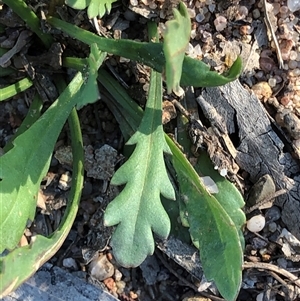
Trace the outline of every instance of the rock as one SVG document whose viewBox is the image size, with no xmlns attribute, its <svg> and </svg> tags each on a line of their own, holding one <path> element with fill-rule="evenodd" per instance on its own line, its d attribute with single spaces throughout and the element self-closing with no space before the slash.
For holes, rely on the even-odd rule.
<svg viewBox="0 0 300 301">
<path fill-rule="evenodd" d="M 76 270 L 78 269 L 76 261 L 72 258 L 64 258 L 62 263 L 64 267 L 74 269 L 72 270 Z"/>
<path fill-rule="evenodd" d="M 252 232 L 255 232 L 253 233 L 259 232 L 264 228 L 265 224 L 265 218 L 261 215 L 258 215 L 254 216 L 247 221 L 247 229 Z"/>
<path fill-rule="evenodd" d="M 91 261 L 91 262 L 89 265 L 89 269 L 91 276 L 92 276 L 100 281 L 102 281 L 108 278 L 113 276 L 114 272 L 114 267 L 108 260 L 106 256 L 107 255 L 103 255 L 101 256 L 100 256 Z"/>
</svg>

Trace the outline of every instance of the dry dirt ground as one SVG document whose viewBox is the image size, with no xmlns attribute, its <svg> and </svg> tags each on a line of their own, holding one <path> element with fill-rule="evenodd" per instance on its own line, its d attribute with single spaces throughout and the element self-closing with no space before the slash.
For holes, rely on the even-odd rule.
<svg viewBox="0 0 300 301">
<path fill-rule="evenodd" d="M 275 0 L 270 2 L 255 0 L 199 0 L 195 1 L 185 1 L 192 21 L 191 38 L 187 54 L 195 58 L 202 59 L 215 70 L 222 72 L 240 55 L 243 60 L 243 72 L 237 81 L 222 87 L 203 89 L 186 88 L 185 92 L 189 97 L 187 111 L 208 126 L 213 126 L 219 130 L 217 138 L 228 155 L 228 169 L 235 175 L 235 182 L 245 195 L 247 220 L 254 216 L 258 217 L 265 225 L 259 233 L 254 233 L 245 228 L 245 261 L 242 287 L 237 301 L 264 300 L 300 300 L 299 286 L 300 256 L 300 167 L 299 163 L 300 151 L 300 41 L 300 14 L 296 9 L 297 1 Z M 203 276 L 196 250 L 172 238 L 164 244 L 159 245 L 154 255 L 138 268 L 126 269 L 119 266 L 113 259 L 109 245 L 110 230 L 103 227 L 103 212 L 108 202 L 118 194 L 118 188 L 109 186 L 109 181 L 115 169 L 122 163 L 124 139 L 113 115 L 106 104 L 105 98 L 85 107 L 79 113 L 84 139 L 87 168 L 81 203 L 75 223 L 61 250 L 51 259 L 51 263 L 103 288 L 121 300 L 183 300 L 187 301 L 222 300 L 213 285 L 209 285 Z M 76 11 L 51 0 L 50 8 L 58 13 L 60 17 L 102 36 L 113 38 L 145 39 L 146 21 L 151 18 L 161 25 L 172 16 L 172 8 L 179 3 L 174 0 L 132 0 L 115 2 L 110 14 L 96 21 L 97 26 L 88 20 L 85 11 Z M 61 179 L 73 176 L 66 158 L 70 151 L 67 124 L 57 142 L 50 169 L 41 186 L 40 202 L 34 222 L 28 229 L 28 237 L 33 233 L 49 234 L 53 231 L 63 215 L 68 193 L 68 181 Z M 20 53 L 28 59 L 36 62 L 35 73 L 47 77 L 47 84 L 41 83 L 28 91 L 0 104 L 0 148 L 4 146 L 20 125 L 26 114 L 36 88 L 41 93 L 48 91 L 55 74 L 41 63 L 41 50 L 34 47 L 34 40 L 29 40 L 24 49 L 13 57 L 13 64 L 17 64 Z M 109 56 L 104 67 L 124 84 L 132 98 L 144 106 L 148 87 L 149 68 L 119 57 Z M 11 48 L 22 31 L 22 25 L 16 16 L 10 14 L 6 6 L 1 7 L 0 21 L 6 28 L 1 37 L 1 42 L 9 40 L 9 36 L 15 35 Z M 175 100 L 179 100 L 175 95 L 165 96 L 164 117 L 166 131 L 172 133 L 177 126 Z M 59 33 L 53 33 L 56 40 L 62 47 L 63 55 L 72 54 L 84 57 L 88 49 L 80 43 L 64 37 Z M 38 14 L 49 10 L 49 1 L 27 1 Z M 46 104 L 56 98 L 57 94 L 55 86 L 53 94 L 44 93 Z M 0 79 L 3 86 L 16 79 L 5 77 Z M 96 165 L 109 171 L 104 177 Z M 96 264 L 100 266 L 100 272 L 92 268 Z M 16 65 L 22 72 L 25 66 Z"/>
</svg>

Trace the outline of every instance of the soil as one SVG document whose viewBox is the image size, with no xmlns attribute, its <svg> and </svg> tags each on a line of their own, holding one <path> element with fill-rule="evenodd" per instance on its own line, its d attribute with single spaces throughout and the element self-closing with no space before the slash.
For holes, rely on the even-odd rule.
<svg viewBox="0 0 300 301">
<path fill-rule="evenodd" d="M 217 151 L 225 154 L 222 160 L 228 171 L 228 178 L 234 182 L 245 198 L 248 225 L 244 228 L 245 244 L 245 260 L 242 286 L 237 300 L 300 300 L 299 282 L 300 210 L 300 145 L 300 101 L 299 84 L 297 78 L 300 73 L 299 11 L 291 12 L 285 0 L 280 0 L 264 5 L 264 1 L 212 0 L 200 1 L 182 1 L 187 5 L 192 21 L 191 41 L 186 53 L 191 57 L 202 59 L 215 70 L 221 72 L 226 71 L 239 54 L 243 58 L 244 69 L 238 80 L 223 87 L 200 89 L 185 87 L 185 101 L 174 94 L 168 95 L 164 90 L 164 105 L 163 120 L 166 133 L 174 134 L 178 124 L 177 116 L 182 109 L 180 105 L 185 102 L 188 116 L 215 130 L 213 135 L 204 133 L 206 148 L 215 165 Z M 187 301 L 222 300 L 215 286 L 207 281 L 203 275 L 197 249 L 172 236 L 165 242 L 158 241 L 155 254 L 147 259 L 140 267 L 129 269 L 121 267 L 114 259 L 109 242 L 113 229 L 103 226 L 103 213 L 108 203 L 117 196 L 121 188 L 110 185 L 110 180 L 114 172 L 126 159 L 124 152 L 125 140 L 111 109 L 109 95 L 99 86 L 102 97 L 96 103 L 85 106 L 78 112 L 83 133 L 85 152 L 85 181 L 79 210 L 72 229 L 63 245 L 50 262 L 108 291 L 120 300 L 182 300 Z M 1 77 L 1 86 L 6 86 L 25 76 L 31 76 L 34 80 L 34 86 L 0 104 L 0 148 L 4 147 L 16 132 L 27 113 L 35 93 L 39 93 L 44 103 L 43 112 L 57 98 L 58 94 L 54 79 L 58 73 L 68 80 L 74 72 L 61 67 L 60 56 L 86 57 L 89 51 L 87 46 L 64 35 L 60 31 L 51 29 L 55 42 L 49 51 L 43 48 L 36 37 L 26 30 L 23 22 L 3 4 L 0 14 L 0 21 L 4 26 L 1 38 L 2 43 L 12 43 L 7 48 L 12 48 L 21 34 L 24 45 L 11 57 L 16 73 Z M 49 12 L 58 14 L 60 18 L 105 37 L 146 40 L 147 34 L 146 22 L 150 19 L 156 21 L 162 30 L 163 23 L 172 17 L 172 7 L 176 7 L 179 1 L 165 0 L 118 1 L 114 2 L 110 13 L 93 23 L 87 17 L 86 10 L 78 11 L 54 1 L 31 1 L 26 1 L 38 15 Z M 65 211 L 72 175 L 69 129 L 67 123 L 60 135 L 54 150 L 50 168 L 41 185 L 35 219 L 24 232 L 28 242 L 33 234 L 49 235 L 56 229 Z M 127 89 L 128 93 L 141 107 L 145 105 L 149 83 L 149 68 L 120 57 L 108 55 L 104 68 L 109 72 Z M 260 231 L 250 232 L 249 220 L 254 216 L 261 216 L 265 225 Z M 105 268 L 106 275 L 93 268 L 99 264 L 101 272 Z M 280 46 L 275 46 L 272 30 Z M 195 128 L 194 134 L 199 135 Z"/>
</svg>

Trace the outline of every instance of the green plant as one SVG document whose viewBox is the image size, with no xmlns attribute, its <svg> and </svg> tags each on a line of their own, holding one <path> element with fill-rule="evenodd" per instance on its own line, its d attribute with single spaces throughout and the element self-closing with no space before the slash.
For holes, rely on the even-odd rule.
<svg viewBox="0 0 300 301">
<path fill-rule="evenodd" d="M 175 19 L 166 23 L 167 30 L 162 43 L 158 42 L 155 23 L 149 23 L 149 36 L 156 42 L 138 42 L 127 40 L 112 40 L 100 37 L 53 17 L 48 18 L 49 23 L 69 35 L 90 45 L 90 54 L 87 59 L 65 58 L 63 66 L 76 68 L 78 72 L 68 86 L 64 85 L 64 79 L 60 77 L 60 97 L 40 116 L 41 103 L 39 99 L 35 100 L 18 133 L 5 148 L 6 153 L 0 157 L 0 189 L 1 193 L 0 228 L 0 251 L 9 250 L 8 254 L 0 258 L 0 291 L 3 296 L 17 287 L 56 252 L 63 242 L 72 225 L 77 211 L 82 185 L 83 168 L 82 147 L 80 128 L 75 109 L 96 101 L 99 97 L 97 79 L 111 96 L 110 107 L 120 125 L 128 145 L 135 145 L 134 150 L 127 162 L 116 172 L 111 181 L 115 185 L 126 184 L 124 189 L 107 207 L 104 218 L 107 226 L 118 225 L 110 241 L 116 258 L 123 266 L 137 266 L 150 254 L 154 252 L 154 241 L 152 231 L 162 237 L 167 237 L 172 227 L 167 213 L 173 208 L 181 218 L 182 224 L 189 228 L 191 238 L 196 247 L 200 248 L 200 255 L 207 278 L 214 280 L 222 295 L 228 300 L 235 300 L 241 283 L 241 270 L 243 254 L 243 239 L 241 231 L 245 218 L 241 208 L 244 200 L 232 184 L 215 174 L 208 159 L 201 160 L 199 168 L 207 171 L 215 180 L 221 192 L 214 196 L 207 191 L 198 174 L 175 144 L 163 131 L 161 122 L 162 86 L 161 72 L 166 71 L 167 92 L 178 91 L 180 85 L 190 85 L 201 87 L 225 84 L 238 76 L 241 69 L 240 58 L 235 62 L 226 76 L 210 71 L 208 66 L 201 62 L 185 56 L 184 51 L 189 39 L 190 23 L 185 5 L 181 3 L 178 10 L 174 10 Z M 61 226 L 48 238 L 38 235 L 27 247 L 17 247 L 28 219 L 33 220 L 36 205 L 35 201 L 41 179 L 48 169 L 55 142 L 63 126 L 69 115 L 72 136 L 73 156 L 73 178 L 75 178 L 70 196 L 71 201 Z M 105 51 L 141 62 L 151 67 L 150 87 L 145 112 L 133 102 L 124 90 L 100 67 L 106 55 Z M 47 48 L 53 37 L 41 33 L 36 23 L 36 17 L 22 0 L 14 1 L 3 0 L 18 14 L 42 40 Z M 83 1 L 74 3 L 79 9 L 89 6 L 88 11 L 89 17 L 104 13 L 103 6 L 109 11 L 112 1 Z M 18 92 L 16 84 L 1 91 L 6 93 L 2 100 Z M 174 191 L 167 172 L 177 179 L 179 187 L 179 194 Z M 174 30 L 181 31 L 181 39 L 175 43 L 172 37 Z M 187 228 L 182 227 L 180 231 L 186 236 Z M 41 138 L 37 144 L 32 143 L 37 136 Z M 163 208 L 161 196 L 165 196 Z M 32 83 L 24 79 L 28 86 Z M 165 166 L 165 161 L 169 164 L 170 168 Z M 219 250 L 212 253 L 218 245 Z M 96 6 L 101 2 L 101 7 Z"/>
</svg>

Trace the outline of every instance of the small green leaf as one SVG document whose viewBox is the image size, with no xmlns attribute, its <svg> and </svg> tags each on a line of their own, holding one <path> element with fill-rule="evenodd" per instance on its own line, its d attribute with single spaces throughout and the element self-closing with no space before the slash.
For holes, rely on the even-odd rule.
<svg viewBox="0 0 300 301">
<path fill-rule="evenodd" d="M 168 93 L 180 91 L 180 82 L 182 71 L 182 66 L 185 55 L 186 48 L 189 42 L 191 28 L 191 24 L 189 15 L 185 5 L 181 1 L 179 5 L 179 10 L 173 8 L 174 20 L 166 21 L 166 27 L 164 37 L 163 49 L 166 61 L 166 80 L 168 91 Z"/>
<path fill-rule="evenodd" d="M 88 105 L 87 104 L 96 102 L 100 97 L 100 95 L 97 82 L 98 70 L 101 65 L 106 57 L 106 53 L 100 51 L 95 43 L 94 42 L 91 46 L 91 51 L 89 56 L 87 60 L 88 64 L 88 71 L 87 73 L 88 77 L 87 81 L 85 85 L 85 91 L 86 91 L 80 102 L 76 105 L 77 110 L 81 109 L 84 105 Z"/>
<path fill-rule="evenodd" d="M 118 185 L 127 184 L 123 190 L 107 207 L 104 217 L 104 223 L 108 226 L 118 225 L 111 239 L 111 244 L 116 260 L 123 266 L 127 267 L 140 265 L 146 257 L 154 252 L 154 240 L 152 231 L 161 237 L 166 238 L 170 230 L 170 220 L 161 203 L 160 194 L 167 198 L 171 199 L 175 199 L 175 193 L 166 171 L 164 160 L 163 153 L 170 153 L 170 149 L 166 143 L 162 126 L 162 88 L 161 75 L 152 70 L 150 81 L 149 95 L 144 115 L 138 130 L 130 139 L 127 144 L 132 145 L 136 144 L 135 150 L 128 160 L 114 175 L 111 182 L 114 185 Z"/>
<path fill-rule="evenodd" d="M 106 12 L 109 13 L 111 9 L 113 1 L 114 2 L 118 0 L 66 0 L 65 3 L 69 6 L 75 9 L 82 10 L 88 7 L 87 12 L 89 20 L 90 19 L 95 18 L 93 17 L 99 16 L 100 18 L 103 17 Z"/>
<path fill-rule="evenodd" d="M 196 172 L 178 148 L 171 143 L 170 139 L 166 139 L 173 153 L 173 161 L 174 167 L 177 173 L 177 177 L 180 184 L 180 192 L 185 205 L 186 214 L 190 228 L 190 233 L 193 241 L 199 247 L 200 253 L 200 257 L 205 275 L 208 280 L 214 280 L 218 289 L 223 297 L 228 301 L 235 300 L 240 288 L 242 277 L 242 273 L 243 251 L 236 226 L 227 213 L 214 196 L 210 195 L 206 190 Z"/>
<path fill-rule="evenodd" d="M 73 9 L 82 10 L 89 6 L 91 1 L 92 0 L 65 0 L 66 5 L 67 5 L 73 8 Z"/>
</svg>

